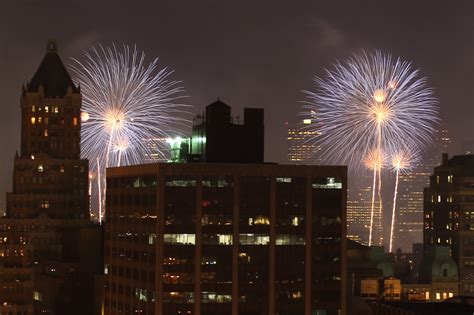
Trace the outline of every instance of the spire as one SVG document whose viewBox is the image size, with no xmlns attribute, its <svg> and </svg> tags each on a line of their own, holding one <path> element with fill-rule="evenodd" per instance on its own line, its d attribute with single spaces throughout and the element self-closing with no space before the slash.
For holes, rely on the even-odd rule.
<svg viewBox="0 0 474 315">
<path fill-rule="evenodd" d="M 52 39 L 50 39 L 47 44 L 47 52 L 50 53 L 57 53 L 58 51 L 57 47 L 57 43 L 56 40 Z"/>
<path fill-rule="evenodd" d="M 79 93 L 78 89 L 74 83 L 62 61 L 58 54 L 57 44 L 55 40 L 49 40 L 47 44 L 47 52 L 35 74 L 27 86 L 27 92 L 39 92 L 41 85 L 46 97 L 64 97 L 68 91 L 68 87 L 71 87 L 73 93 Z"/>
</svg>

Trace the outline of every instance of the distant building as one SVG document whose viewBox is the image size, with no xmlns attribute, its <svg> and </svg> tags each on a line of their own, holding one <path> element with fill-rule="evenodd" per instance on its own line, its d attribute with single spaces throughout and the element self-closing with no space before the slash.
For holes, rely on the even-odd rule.
<svg viewBox="0 0 474 315">
<path fill-rule="evenodd" d="M 287 127 L 287 144 L 288 150 L 287 155 L 289 164 L 319 165 L 322 164 L 320 153 L 320 146 L 315 142 L 315 138 L 320 134 L 316 131 L 312 131 L 303 127 L 312 123 L 311 119 L 304 119 L 301 125 L 297 125 L 296 127 Z"/>
<path fill-rule="evenodd" d="M 460 295 L 474 296 L 474 179 L 474 155 L 455 156 L 449 159 L 447 154 L 444 154 L 441 165 L 435 168 L 434 173 L 430 178 L 430 186 L 424 191 L 424 241 L 425 247 L 429 245 L 445 245 L 450 247 L 450 254 L 458 265 L 460 281 Z"/>
<path fill-rule="evenodd" d="M 7 194 L 6 217 L 0 219 L 0 314 L 95 314 L 94 287 L 95 276 L 101 273 L 101 229 L 89 222 L 88 169 L 88 161 L 80 158 L 80 121 L 81 99 L 80 89 L 74 84 L 59 56 L 55 42 L 49 41 L 47 48 L 47 53 L 33 78 L 23 89 L 21 97 L 21 153 L 14 156 L 13 191 Z"/>
<path fill-rule="evenodd" d="M 422 161 L 418 163 L 409 173 L 404 174 L 400 174 L 399 182 L 398 205 L 398 215 L 396 221 L 396 230 L 394 242 L 394 248 L 400 248 L 405 252 L 410 251 L 413 243 L 418 243 L 422 242 L 423 236 L 423 189 L 429 185 L 429 178 L 434 169 L 438 165 L 441 160 L 442 153 L 446 153 L 450 152 L 451 146 L 451 139 L 447 127 L 443 125 L 436 132 L 434 146 L 429 152 L 425 154 Z"/>
<path fill-rule="evenodd" d="M 358 178 L 357 183 L 351 184 L 348 190 L 347 213 L 347 224 L 348 238 L 368 246 L 370 229 L 371 209 L 372 186 L 368 177 L 367 174 L 360 174 Z M 374 211 L 373 228 L 373 245 L 378 246 L 382 246 L 382 233 L 381 216 L 379 211 Z"/>
</svg>

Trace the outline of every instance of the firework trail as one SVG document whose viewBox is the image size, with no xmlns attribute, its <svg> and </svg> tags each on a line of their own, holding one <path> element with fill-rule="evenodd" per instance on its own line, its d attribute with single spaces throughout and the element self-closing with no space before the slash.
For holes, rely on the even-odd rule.
<svg viewBox="0 0 474 315">
<path fill-rule="evenodd" d="M 377 51 L 372 54 L 363 52 L 354 56 L 343 62 L 336 62 L 332 69 L 325 71 L 324 78 L 317 77 L 313 80 L 316 86 L 315 91 L 305 91 L 308 98 L 304 106 L 306 116 L 316 112 L 316 120 L 305 128 L 320 132 L 314 140 L 322 149 L 322 160 L 329 164 L 348 164 L 352 170 L 360 169 L 365 159 L 374 151 L 382 156 L 405 143 L 412 143 L 418 150 L 422 150 L 431 142 L 438 120 L 437 101 L 433 95 L 432 89 L 427 86 L 426 79 L 419 76 L 419 71 L 413 69 L 411 63 Z M 374 173 L 372 208 L 374 208 L 376 190 L 378 199 L 378 211 L 382 213 L 383 204 L 382 195 L 382 162 L 378 167 L 370 166 Z M 371 209 L 372 220 L 370 230 L 372 231 L 374 209 Z M 369 243 L 372 244 L 372 232 L 369 236 Z"/>
<path fill-rule="evenodd" d="M 390 234 L 389 248 L 389 252 L 392 252 L 393 247 L 394 233 L 394 228 L 396 216 L 396 209 L 398 190 L 399 178 L 400 172 L 407 172 L 411 170 L 416 163 L 420 160 L 417 149 L 416 147 L 410 148 L 408 147 L 403 149 L 395 151 L 392 155 L 391 167 L 394 170 L 396 175 L 394 192 L 393 197 Z"/>
<path fill-rule="evenodd" d="M 96 175 L 99 213 L 99 222 L 102 221 L 105 198 L 105 169 L 109 167 L 150 162 L 157 157 L 164 157 L 164 141 L 159 141 L 170 136 L 173 131 L 180 132 L 189 124 L 187 106 L 180 103 L 185 94 L 180 82 L 171 78 L 173 71 L 165 67 L 160 69 L 156 58 L 150 63 L 145 63 L 145 54 L 134 47 L 123 46 L 121 51 L 113 45 L 110 47 L 99 46 L 86 51 L 82 60 L 73 59 L 72 71 L 75 77 L 76 83 L 80 85 L 83 99 L 81 118 L 83 122 L 81 133 L 81 155 L 91 161 L 91 171 Z"/>
<path fill-rule="evenodd" d="M 371 209 L 369 229 L 369 247 L 372 243 L 373 229 L 375 209 L 375 199 L 377 183 L 377 178 L 380 184 L 380 175 L 378 178 L 377 174 L 381 175 L 380 174 L 385 162 L 383 154 L 380 150 L 370 150 L 364 161 L 366 166 L 369 170 L 373 170 L 372 198 L 371 199 Z M 380 213 L 379 214 L 378 219 L 381 220 Z M 378 223 L 381 224 L 381 222 Z"/>
</svg>

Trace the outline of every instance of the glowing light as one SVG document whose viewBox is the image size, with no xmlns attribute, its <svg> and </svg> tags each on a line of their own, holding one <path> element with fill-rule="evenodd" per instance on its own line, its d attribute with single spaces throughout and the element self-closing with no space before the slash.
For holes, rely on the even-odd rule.
<svg viewBox="0 0 474 315">
<path fill-rule="evenodd" d="M 81 116 L 80 114 L 81 120 L 82 122 L 86 122 L 88 121 L 90 117 L 89 118 L 89 113 L 85 112 L 81 112 Z"/>
<path fill-rule="evenodd" d="M 376 102 L 381 103 L 385 101 L 387 96 L 387 94 L 384 90 L 380 89 L 376 89 L 374 92 L 373 96 Z"/>
<path fill-rule="evenodd" d="M 102 209 L 105 202 L 105 171 L 107 167 L 151 162 L 157 156 L 165 159 L 165 146 L 159 139 L 168 138 L 168 133 L 185 128 L 189 123 L 187 106 L 180 102 L 185 97 L 181 82 L 171 79 L 173 71 L 165 67 L 160 69 L 156 58 L 150 63 L 145 63 L 145 54 L 127 46 L 119 51 L 114 45 L 110 47 L 100 46 L 87 51 L 81 60 L 75 59 L 71 67 L 74 74 L 76 83 L 80 84 L 83 96 L 83 105 L 81 139 L 81 155 L 90 160 L 92 172 L 97 174 L 97 183 L 94 184 L 93 201 L 98 201 L 99 218 L 103 217 Z"/>
<path fill-rule="evenodd" d="M 311 119 L 304 119 L 303 121 L 303 125 L 304 124 L 306 125 L 311 124 Z"/>
<path fill-rule="evenodd" d="M 314 79 L 316 91 L 305 91 L 308 99 L 304 107 L 306 117 L 316 117 L 311 124 L 303 127 L 306 131 L 316 132 L 312 144 L 319 148 L 318 157 L 328 164 L 348 164 L 351 172 L 361 171 L 368 157 L 377 151 L 381 160 L 377 163 L 369 162 L 369 169 L 373 170 L 373 199 L 371 212 L 376 211 L 383 212 L 382 185 L 383 156 L 406 143 L 412 144 L 418 152 L 432 142 L 436 125 L 439 121 L 437 101 L 433 95 L 432 89 L 427 86 L 425 78 L 419 76 L 419 71 L 413 69 L 411 63 L 397 59 L 378 51 L 372 54 L 364 53 L 355 55 L 344 62 L 336 62 L 332 69 L 327 70 L 324 77 Z M 370 228 L 369 245 L 372 240 L 372 223 Z M 376 194 L 378 201 L 378 209 L 374 209 Z"/>
</svg>

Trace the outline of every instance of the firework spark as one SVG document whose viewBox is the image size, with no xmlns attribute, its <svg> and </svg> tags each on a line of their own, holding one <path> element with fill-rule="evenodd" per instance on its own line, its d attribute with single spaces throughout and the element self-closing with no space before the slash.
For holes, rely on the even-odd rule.
<svg viewBox="0 0 474 315">
<path fill-rule="evenodd" d="M 164 156 L 162 143 L 149 143 L 155 139 L 164 139 L 171 136 L 170 132 L 180 130 L 189 124 L 187 106 L 180 103 L 185 94 L 180 81 L 171 80 L 173 71 L 165 67 L 160 69 L 156 58 L 150 63 L 145 63 L 145 54 L 127 46 L 120 51 L 114 45 L 111 47 L 95 47 L 85 53 L 83 62 L 73 58 L 72 70 L 76 81 L 80 86 L 83 98 L 82 114 L 81 149 L 82 156 L 89 159 L 92 172 L 97 174 L 97 191 L 99 202 L 99 221 L 102 222 L 105 185 L 105 168 L 115 166 L 136 164 L 152 161 L 152 155 Z"/>
<path fill-rule="evenodd" d="M 365 159 L 373 152 L 383 155 L 406 143 L 412 144 L 419 150 L 423 150 L 431 141 L 438 119 L 437 101 L 433 95 L 432 89 L 428 87 L 426 78 L 420 77 L 418 70 L 414 70 L 409 62 L 393 58 L 378 51 L 373 54 L 363 52 L 343 62 L 336 62 L 332 70 L 326 70 L 323 78 L 315 77 L 316 92 L 306 91 L 308 99 L 304 106 L 305 114 L 316 112 L 314 123 L 306 127 L 320 133 L 314 140 L 323 153 L 322 160 L 330 164 L 338 163 L 350 165 L 351 170 L 360 169 Z M 379 210 L 382 214 L 382 164 L 378 167 L 370 167 L 374 172 L 373 197 L 375 202 L 375 190 L 378 190 Z M 373 237 L 370 232 L 369 239 L 370 245 Z"/>
<path fill-rule="evenodd" d="M 392 156 L 392 163 L 391 167 L 396 175 L 394 192 L 393 197 L 392 211 L 391 220 L 390 237 L 389 244 L 389 252 L 392 252 L 393 247 L 394 233 L 394 228 L 396 216 L 396 210 L 398 190 L 399 178 L 400 172 L 407 172 L 411 170 L 414 166 L 420 159 L 417 148 L 415 147 L 413 148 L 404 148 L 400 150 L 395 151 Z"/>
</svg>

